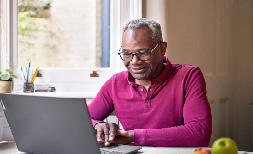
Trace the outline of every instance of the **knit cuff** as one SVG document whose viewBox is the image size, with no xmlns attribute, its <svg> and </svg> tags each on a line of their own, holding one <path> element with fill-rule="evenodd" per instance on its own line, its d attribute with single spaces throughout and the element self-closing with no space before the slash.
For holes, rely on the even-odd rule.
<svg viewBox="0 0 253 154">
<path fill-rule="evenodd" d="M 134 140 L 133 138 L 134 142 L 134 145 L 146 145 L 146 137 L 147 131 L 144 129 L 134 129 Z"/>
<path fill-rule="evenodd" d="M 91 121 L 94 128 L 96 124 L 100 123 L 104 123 L 104 121 L 100 121 L 91 119 Z"/>
</svg>

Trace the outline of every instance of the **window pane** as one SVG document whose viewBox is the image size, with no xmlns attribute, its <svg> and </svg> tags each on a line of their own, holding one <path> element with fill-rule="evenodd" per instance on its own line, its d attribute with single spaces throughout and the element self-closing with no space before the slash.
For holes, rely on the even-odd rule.
<svg viewBox="0 0 253 154">
<path fill-rule="evenodd" d="M 29 60 L 31 60 L 33 66 L 48 67 L 75 67 L 84 68 L 105 67 L 109 67 L 109 46 L 110 42 L 109 29 L 110 18 L 108 17 L 110 8 L 109 0 L 51 0 L 18 0 L 18 5 L 19 9 L 18 16 L 18 27 L 19 31 L 18 44 L 18 60 L 19 66 L 27 66 Z"/>
</svg>

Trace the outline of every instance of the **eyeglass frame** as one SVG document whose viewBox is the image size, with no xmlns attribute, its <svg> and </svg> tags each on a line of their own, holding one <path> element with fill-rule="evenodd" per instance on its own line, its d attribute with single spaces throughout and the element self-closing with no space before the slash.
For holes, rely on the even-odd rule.
<svg viewBox="0 0 253 154">
<path fill-rule="evenodd" d="M 140 58 L 140 54 L 138 54 L 142 52 L 143 51 L 132 52 L 134 53 L 130 52 L 127 53 L 131 54 L 132 57 L 131 60 L 124 60 L 122 56 L 120 55 L 124 52 L 120 52 L 122 49 L 122 47 L 120 48 L 118 54 L 123 61 L 132 61 L 134 56 L 137 56 L 138 59 L 144 61 L 150 60 L 149 59 L 150 58 L 152 54 L 155 50 L 157 47 L 158 46 L 162 44 L 162 42 L 158 42 L 160 43 L 157 43 L 155 47 L 151 49 L 145 49 L 145 50 L 150 52 L 150 56 L 149 54 L 150 57 L 149 58 L 145 60 L 144 60 Z M 144 54 L 143 52 L 142 54 Z"/>
</svg>

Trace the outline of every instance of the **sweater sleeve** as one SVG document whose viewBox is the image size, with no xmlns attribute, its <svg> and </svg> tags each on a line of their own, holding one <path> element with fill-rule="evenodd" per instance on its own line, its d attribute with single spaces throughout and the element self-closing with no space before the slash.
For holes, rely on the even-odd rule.
<svg viewBox="0 0 253 154">
<path fill-rule="evenodd" d="M 211 111 L 206 95 L 206 87 L 204 78 L 199 68 L 194 68 L 186 75 L 184 83 L 185 101 L 183 108 L 183 124 L 179 126 L 172 127 L 160 129 L 134 129 L 134 144 L 137 145 L 160 146 L 161 147 L 197 147 L 208 146 L 210 139 L 212 130 L 212 126 Z"/>
<path fill-rule="evenodd" d="M 91 119 L 93 125 L 94 127 L 96 123 L 103 122 L 104 119 L 111 114 L 111 113 L 114 109 L 114 107 L 110 94 L 111 84 L 111 80 L 113 79 L 110 79 L 103 85 L 101 89 L 93 100 L 88 104 L 88 108 Z"/>
</svg>

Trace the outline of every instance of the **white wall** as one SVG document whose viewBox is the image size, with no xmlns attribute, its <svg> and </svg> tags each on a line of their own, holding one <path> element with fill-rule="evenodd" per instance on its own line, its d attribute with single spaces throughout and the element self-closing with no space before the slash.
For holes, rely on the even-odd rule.
<svg viewBox="0 0 253 154">
<path fill-rule="evenodd" d="M 170 60 L 174 63 L 185 63 L 199 66 L 202 70 L 206 79 L 207 85 L 208 98 L 212 108 L 213 124 L 213 133 L 211 143 L 219 137 L 228 136 L 234 139 L 237 143 L 240 150 L 248 150 L 253 151 L 253 137 L 252 139 L 253 119 L 253 97 L 252 93 L 253 79 L 253 69 L 251 68 L 253 55 L 253 0 L 160 0 L 143 0 L 143 13 L 144 17 L 151 18 L 161 23 L 162 28 L 165 40 L 168 44 L 167 54 Z"/>
<path fill-rule="evenodd" d="M 252 93 L 253 85 L 253 71 L 252 67 L 253 61 L 252 62 L 253 54 L 253 0 L 238 0 L 236 6 L 237 14 L 235 14 L 235 36 L 236 38 L 234 44 L 234 50 L 232 62 L 232 68 L 231 73 L 233 85 L 232 86 L 233 91 L 232 95 L 233 107 L 233 113 L 231 114 L 233 118 L 233 134 L 238 142 L 240 146 L 246 149 L 250 148 L 250 151 L 253 151 L 253 91 Z"/>
</svg>

